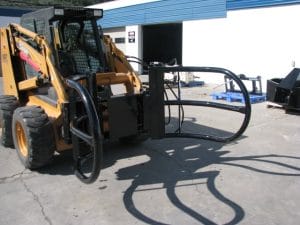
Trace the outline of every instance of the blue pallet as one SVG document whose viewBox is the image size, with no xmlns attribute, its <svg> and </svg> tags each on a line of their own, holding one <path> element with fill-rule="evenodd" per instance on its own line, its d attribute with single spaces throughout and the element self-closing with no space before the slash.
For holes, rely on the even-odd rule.
<svg viewBox="0 0 300 225">
<path fill-rule="evenodd" d="M 215 93 L 211 94 L 212 98 L 215 100 L 225 100 L 229 102 L 238 102 L 245 103 L 243 95 L 241 93 L 233 92 L 217 92 L 219 93 Z M 251 104 L 261 102 L 266 101 L 266 95 L 252 95 L 250 94 L 249 96 Z"/>
</svg>

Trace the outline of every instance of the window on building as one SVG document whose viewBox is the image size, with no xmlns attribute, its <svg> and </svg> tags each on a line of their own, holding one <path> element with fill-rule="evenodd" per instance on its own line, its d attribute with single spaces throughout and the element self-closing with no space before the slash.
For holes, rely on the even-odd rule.
<svg viewBox="0 0 300 225">
<path fill-rule="evenodd" d="M 118 37 L 120 38 L 115 38 L 115 43 L 118 44 L 125 43 L 125 37 Z"/>
</svg>

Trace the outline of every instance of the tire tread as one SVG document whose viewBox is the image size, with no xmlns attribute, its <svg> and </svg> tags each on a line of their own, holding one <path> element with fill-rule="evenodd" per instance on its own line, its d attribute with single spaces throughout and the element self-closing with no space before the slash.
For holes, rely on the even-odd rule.
<svg viewBox="0 0 300 225">
<path fill-rule="evenodd" d="M 38 106 L 24 106 L 26 107 L 21 107 L 15 110 L 14 116 L 13 121 L 14 119 L 13 125 L 14 123 L 13 131 L 15 147 L 18 149 L 17 145 L 17 141 L 15 129 L 15 125 L 17 121 L 24 125 L 25 132 L 27 139 L 28 155 L 25 159 L 18 150 L 18 153 L 20 158 L 26 168 L 33 169 L 41 167 L 47 164 L 51 161 L 54 151 L 55 147 L 54 134 L 51 122 L 49 121 L 48 117 L 42 108 Z"/>
<path fill-rule="evenodd" d="M 16 97 L 11 95 L 0 95 L 0 127 L 2 127 L 1 138 L 1 144 L 6 147 L 13 147 L 12 127 L 12 119 L 14 110 L 19 106 L 19 103 Z"/>
</svg>

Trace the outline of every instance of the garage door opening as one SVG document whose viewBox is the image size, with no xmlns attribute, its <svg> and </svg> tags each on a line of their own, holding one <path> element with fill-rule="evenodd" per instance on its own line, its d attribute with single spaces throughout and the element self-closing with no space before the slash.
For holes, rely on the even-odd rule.
<svg viewBox="0 0 300 225">
<path fill-rule="evenodd" d="M 175 58 L 177 60 L 177 64 L 182 64 L 182 23 L 175 23 L 171 24 L 167 24 L 151 25 L 143 26 L 143 58 L 146 63 L 157 61 L 160 62 L 167 63 Z"/>
</svg>

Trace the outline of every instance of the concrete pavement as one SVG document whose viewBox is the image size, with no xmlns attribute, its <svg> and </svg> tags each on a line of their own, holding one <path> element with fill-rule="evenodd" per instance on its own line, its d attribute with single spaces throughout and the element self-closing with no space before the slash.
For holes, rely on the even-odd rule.
<svg viewBox="0 0 300 225">
<path fill-rule="evenodd" d="M 208 141 L 189 139 L 175 139 L 149 140 L 138 146 L 124 146 L 118 143 L 113 143 L 105 146 L 104 167 L 98 180 L 90 185 L 83 184 L 73 175 L 71 152 L 60 155 L 56 155 L 52 164 L 37 171 L 25 170 L 21 164 L 14 149 L 0 147 L 0 225 L 52 225 L 149 224 L 223 224 L 272 225 L 278 224 L 293 225 L 300 222 L 300 116 L 287 114 L 283 110 L 274 108 L 266 109 L 266 103 L 253 104 L 253 114 L 250 125 L 241 139 L 226 145 Z M 235 120 L 227 120 L 227 126 L 231 128 Z M 196 113 L 188 110 L 191 115 Z"/>
</svg>

